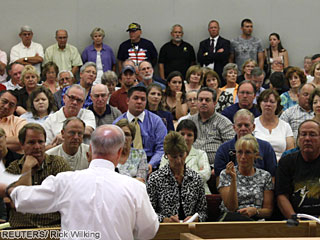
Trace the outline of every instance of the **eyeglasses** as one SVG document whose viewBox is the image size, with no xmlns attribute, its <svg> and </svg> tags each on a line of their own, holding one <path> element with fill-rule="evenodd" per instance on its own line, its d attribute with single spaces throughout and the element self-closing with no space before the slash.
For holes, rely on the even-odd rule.
<svg viewBox="0 0 320 240">
<path fill-rule="evenodd" d="M 92 96 L 95 98 L 99 98 L 99 97 L 103 98 L 107 97 L 107 94 L 105 93 L 101 94 L 93 94 Z"/>
<path fill-rule="evenodd" d="M 80 99 L 81 98 L 77 98 L 74 96 L 69 96 L 68 94 L 64 94 L 72 101 L 76 101 L 78 104 L 83 103 L 84 100 Z"/>
<path fill-rule="evenodd" d="M 240 156 L 244 154 L 245 156 L 249 156 L 255 153 L 248 150 L 244 151 L 240 150 L 235 152 L 237 153 L 236 154 Z"/>
<path fill-rule="evenodd" d="M 187 101 L 190 102 L 197 102 L 199 100 L 196 98 L 188 98 Z"/>
<path fill-rule="evenodd" d="M 242 95 L 250 95 L 248 96 L 253 95 L 255 94 L 252 92 L 245 91 L 241 91 L 237 94 Z"/>
</svg>

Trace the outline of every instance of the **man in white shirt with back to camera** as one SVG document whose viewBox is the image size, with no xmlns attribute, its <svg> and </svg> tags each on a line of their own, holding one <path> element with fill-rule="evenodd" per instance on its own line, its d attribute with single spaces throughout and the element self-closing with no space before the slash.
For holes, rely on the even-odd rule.
<svg viewBox="0 0 320 240">
<path fill-rule="evenodd" d="M 83 232 L 92 239 L 110 239 L 114 240 L 131 239 L 152 239 L 155 235 L 159 227 L 158 217 L 151 204 L 144 184 L 130 177 L 116 173 L 115 168 L 119 161 L 125 141 L 125 136 L 123 132 L 119 127 L 112 125 L 104 125 L 97 128 L 92 134 L 90 148 L 92 155 L 89 168 L 84 170 L 73 172 L 66 172 L 46 178 L 40 186 L 18 186 L 21 185 L 27 185 L 31 178 L 31 165 L 29 173 L 21 177 L 15 185 L 15 189 L 9 185 L 6 191 L 10 196 L 17 210 L 21 212 L 26 212 L 39 213 L 60 211 L 61 215 L 61 231 L 67 239 L 83 239 Z M 34 167 L 37 164 L 35 160 Z"/>
</svg>

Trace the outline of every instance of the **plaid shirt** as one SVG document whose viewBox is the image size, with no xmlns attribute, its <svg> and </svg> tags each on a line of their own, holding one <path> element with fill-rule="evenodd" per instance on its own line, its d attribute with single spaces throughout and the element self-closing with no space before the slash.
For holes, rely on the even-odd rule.
<svg viewBox="0 0 320 240">
<path fill-rule="evenodd" d="M 10 209 L 10 213 L 9 220 L 11 227 L 17 228 L 18 227 L 37 227 L 56 226 L 60 226 L 60 213 L 56 212 L 55 213 L 41 214 L 33 214 L 27 213 L 25 214 L 18 212 L 14 209 Z M 45 154 L 45 158 L 41 166 L 32 176 L 32 185 L 40 185 L 44 179 L 50 175 L 56 175 L 61 172 L 67 171 L 71 171 L 71 169 L 67 162 L 61 157 L 53 155 L 49 155 Z M 13 161 L 6 170 L 6 171 L 13 174 L 21 174 L 22 168 L 26 157 L 23 157 L 19 160 Z"/>
<path fill-rule="evenodd" d="M 299 125 L 304 121 L 308 119 L 310 119 L 314 117 L 314 115 L 313 111 L 310 111 L 308 112 L 302 108 L 301 108 L 298 104 L 291 107 L 286 110 L 281 114 L 280 119 L 281 119 L 286 122 L 290 125 L 295 139 L 297 138 L 298 130 Z"/>
<path fill-rule="evenodd" d="M 199 114 L 191 115 L 188 119 L 192 120 L 196 125 L 198 130 L 198 134 L 197 139 L 193 146 L 197 149 L 201 149 L 207 153 L 210 165 L 214 164 L 215 155 L 217 150 L 221 144 L 232 139 L 235 135 L 235 133 L 231 121 L 227 118 L 216 112 L 206 121 L 204 123 L 201 119 Z"/>
</svg>

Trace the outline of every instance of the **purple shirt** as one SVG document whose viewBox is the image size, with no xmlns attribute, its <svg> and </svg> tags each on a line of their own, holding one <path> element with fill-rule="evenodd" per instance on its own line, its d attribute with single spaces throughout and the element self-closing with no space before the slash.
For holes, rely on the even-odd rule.
<svg viewBox="0 0 320 240">
<path fill-rule="evenodd" d="M 116 61 L 112 48 L 105 44 L 104 43 L 100 52 L 101 54 L 101 59 L 103 67 L 103 72 L 110 70 L 112 70 L 112 64 L 113 66 L 116 62 Z M 82 59 L 83 63 L 89 62 L 90 61 L 96 63 L 97 53 L 96 49 L 95 49 L 93 44 L 85 48 L 83 52 L 82 53 Z"/>
</svg>

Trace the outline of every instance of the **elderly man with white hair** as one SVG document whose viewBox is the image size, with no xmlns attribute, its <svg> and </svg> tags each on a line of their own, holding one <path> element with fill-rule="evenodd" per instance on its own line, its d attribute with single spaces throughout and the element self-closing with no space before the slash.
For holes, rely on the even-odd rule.
<svg viewBox="0 0 320 240">
<path fill-rule="evenodd" d="M 20 30 L 19 37 L 21 38 L 21 42 L 11 48 L 10 57 L 10 63 L 17 62 L 23 65 L 27 65 L 30 64 L 35 66 L 33 67 L 36 67 L 38 73 L 41 73 L 41 65 L 39 65 L 43 62 L 44 54 L 43 48 L 41 44 L 33 42 L 32 40 L 33 36 L 33 32 L 30 26 L 23 26 Z"/>
<path fill-rule="evenodd" d="M 130 177 L 116 173 L 115 168 L 119 162 L 125 141 L 125 136 L 122 130 L 118 126 L 110 125 L 104 125 L 97 128 L 92 134 L 90 149 L 92 153 L 92 158 L 89 168 L 81 171 L 60 173 L 56 177 L 50 176 L 43 181 L 41 185 L 37 186 L 28 186 L 31 178 L 31 170 L 25 175 L 13 186 L 9 186 L 6 191 L 11 197 L 17 211 L 24 212 L 41 213 L 58 211 L 61 215 L 61 232 L 65 233 L 68 239 L 75 238 L 68 234 L 82 233 L 85 231 L 91 239 L 152 239 L 155 235 L 159 227 L 158 217 L 151 204 L 144 184 Z"/>
<path fill-rule="evenodd" d="M 64 121 L 68 118 L 76 116 L 85 122 L 86 125 L 85 130 L 84 137 L 88 139 L 95 128 L 96 127 L 94 115 L 90 110 L 82 108 L 84 102 L 85 96 L 85 90 L 79 85 L 74 84 L 69 88 L 67 90 L 63 97 L 63 100 L 65 104 L 60 110 L 48 116 L 43 125 L 46 131 L 47 137 L 46 144 L 48 149 L 56 146 L 63 142 L 60 132 L 62 129 Z"/>
<path fill-rule="evenodd" d="M 91 94 L 92 104 L 93 105 L 89 106 L 89 111 L 90 110 L 94 113 L 96 122 L 96 126 L 98 126 L 106 124 L 112 124 L 114 120 L 118 118 L 122 113 L 115 107 L 110 106 L 107 102 L 109 97 L 109 91 L 107 86 L 102 84 L 97 84 L 92 87 Z"/>
<path fill-rule="evenodd" d="M 72 72 L 68 70 L 61 70 L 58 74 L 58 76 L 57 76 L 60 88 L 55 94 L 54 92 L 54 98 L 57 108 L 59 109 L 64 105 L 63 102 L 62 97 L 63 89 L 66 87 L 71 86 L 74 82 L 74 76 Z"/>
</svg>

